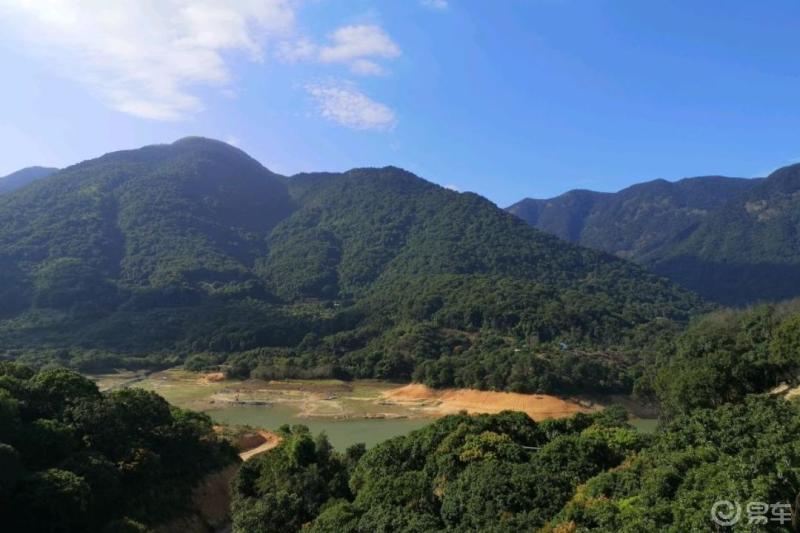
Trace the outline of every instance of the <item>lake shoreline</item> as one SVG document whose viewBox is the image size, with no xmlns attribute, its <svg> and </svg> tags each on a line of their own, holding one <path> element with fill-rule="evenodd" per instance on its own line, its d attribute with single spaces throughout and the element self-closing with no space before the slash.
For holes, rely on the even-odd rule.
<svg viewBox="0 0 800 533">
<path fill-rule="evenodd" d="M 284 424 L 305 424 L 315 431 L 326 431 L 338 447 L 362 441 L 372 444 L 426 425 L 443 416 L 464 411 L 471 414 L 499 412 L 505 410 L 522 411 L 538 421 L 600 411 L 605 405 L 594 398 L 486 391 L 471 389 L 432 389 L 420 384 L 402 384 L 372 380 L 339 381 L 334 379 L 269 381 L 253 379 L 242 380 L 228 379 L 220 372 L 198 373 L 175 368 L 157 372 L 122 372 L 90 376 L 103 391 L 132 386 L 155 391 L 176 406 L 206 413 L 218 424 L 243 425 L 272 430 Z"/>
</svg>

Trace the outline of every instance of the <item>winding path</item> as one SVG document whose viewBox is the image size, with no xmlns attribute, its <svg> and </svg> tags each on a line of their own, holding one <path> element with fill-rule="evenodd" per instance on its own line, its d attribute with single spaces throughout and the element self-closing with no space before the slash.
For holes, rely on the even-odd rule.
<svg viewBox="0 0 800 533">
<path fill-rule="evenodd" d="M 266 440 L 260 445 L 254 448 L 245 451 L 239 454 L 242 461 L 246 461 L 259 454 L 274 448 L 280 444 L 281 438 L 278 434 L 264 430 L 257 430 L 258 434 Z"/>
</svg>

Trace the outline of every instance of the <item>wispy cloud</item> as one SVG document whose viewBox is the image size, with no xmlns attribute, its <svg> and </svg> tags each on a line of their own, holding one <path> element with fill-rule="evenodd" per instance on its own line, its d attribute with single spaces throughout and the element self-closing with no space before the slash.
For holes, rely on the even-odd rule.
<svg viewBox="0 0 800 533">
<path fill-rule="evenodd" d="M 272 37 L 283 37 L 292 29 L 295 15 L 290 0 L 238 0 L 231 2 L 220 0 L 0 0 L 0 16 L 8 28 L 21 31 L 38 50 L 69 74 L 88 86 L 116 110 L 154 120 L 171 120 L 183 118 L 202 109 L 203 105 L 195 90 L 200 86 L 215 86 L 225 90 L 231 78 L 223 53 L 233 51 L 245 52 L 252 60 L 261 61 L 265 41 Z"/>
<path fill-rule="evenodd" d="M 394 111 L 389 107 L 373 100 L 361 92 L 353 83 L 335 83 L 333 84 L 313 84 L 305 86 L 307 91 L 315 101 L 319 112 L 324 118 L 350 128 L 361 130 L 369 130 L 373 129 L 382 130 L 390 129 L 396 124 L 396 117 Z"/>
<path fill-rule="evenodd" d="M 307 60 L 330 64 L 346 64 L 352 72 L 361 75 L 380 75 L 385 73 L 384 68 L 377 63 L 377 59 L 392 59 L 402 55 L 399 47 L 381 27 L 373 24 L 342 26 L 329 35 L 327 44 L 321 45 L 315 43 L 307 38 L 301 38 L 291 42 L 285 42 L 281 44 L 279 56 L 289 61 Z"/>
<path fill-rule="evenodd" d="M 449 5 L 447 0 L 420 0 L 420 4 L 426 7 L 433 9 L 440 10 L 444 10 L 448 9 Z"/>
<path fill-rule="evenodd" d="M 325 62 L 345 62 L 364 57 L 374 57 L 393 58 L 400 55 L 400 49 L 380 27 L 375 25 L 355 25 L 339 28 L 330 35 L 331 44 L 320 48 L 320 59 Z"/>
<path fill-rule="evenodd" d="M 177 120 L 186 118 L 204 109 L 200 89 L 213 86 L 223 95 L 235 97 L 237 89 L 230 71 L 230 60 L 236 52 L 258 63 L 269 57 L 292 61 L 308 61 L 321 65 L 336 65 L 358 75 L 370 77 L 387 73 L 380 63 L 401 56 L 400 46 L 377 24 L 358 24 L 339 27 L 320 40 L 297 34 L 295 28 L 296 0 L 0 0 L 0 30 L 22 37 L 30 49 L 49 62 L 53 68 L 83 84 L 113 109 L 138 117 L 155 120 Z M 351 128 L 383 130 L 391 128 L 397 120 L 391 108 L 366 96 L 353 83 L 305 85 L 323 117 Z M 276 51 L 266 52 L 273 45 Z"/>
</svg>

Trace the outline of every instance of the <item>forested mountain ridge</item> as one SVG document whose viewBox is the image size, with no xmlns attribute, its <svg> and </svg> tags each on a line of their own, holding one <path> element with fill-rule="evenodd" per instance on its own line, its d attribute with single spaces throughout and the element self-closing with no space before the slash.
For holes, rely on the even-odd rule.
<svg viewBox="0 0 800 533">
<path fill-rule="evenodd" d="M 404 379 L 415 377 L 431 384 L 530 389 L 574 386 L 603 374 L 607 388 L 624 387 L 630 378 L 606 368 L 574 366 L 559 352 L 560 370 L 540 353 L 560 344 L 591 349 L 621 346 L 648 328 L 683 321 L 705 306 L 694 296 L 626 261 L 563 242 L 536 230 L 475 194 L 449 191 L 395 167 L 354 169 L 348 172 L 277 176 L 241 151 L 218 141 L 190 137 L 171 144 L 113 153 L 68 168 L 47 179 L 0 198 L 0 315 L 0 343 L 11 356 L 35 352 L 38 361 L 56 357 L 80 369 L 165 363 L 194 353 L 193 365 L 217 364 L 227 359 L 232 373 L 280 376 L 342 375 Z M 579 369 L 573 377 L 566 380 L 563 369 Z M 490 366 L 488 373 L 473 365 Z M 486 358 L 492 352 L 503 360 Z"/>
<path fill-rule="evenodd" d="M 279 264 L 287 255 L 282 247 L 287 244 L 308 259 L 312 249 L 329 248 L 328 262 L 308 265 L 320 270 L 310 278 L 320 278 L 337 283 L 345 294 L 362 290 L 378 280 L 389 280 L 401 277 L 474 274 L 517 278 L 548 283 L 579 281 L 595 270 L 619 268 L 625 271 L 627 277 L 647 278 L 632 265 L 612 260 L 608 256 L 566 244 L 544 233 L 530 231 L 514 217 L 503 214 L 489 201 L 473 193 L 457 193 L 425 181 L 402 169 L 387 167 L 379 169 L 356 169 L 340 175 L 303 175 L 291 188 L 296 191 L 312 181 L 314 185 L 298 197 L 300 208 L 279 225 L 270 237 L 270 260 L 267 265 L 267 272 L 280 277 Z M 279 291 L 293 285 L 290 281 L 277 277 L 276 284 Z M 304 296 L 321 296 L 320 288 L 306 290 Z M 326 271 L 325 264 L 337 264 L 335 271 Z M 293 276 L 304 274 L 294 270 Z"/>
<path fill-rule="evenodd" d="M 761 300 L 779 300 L 799 295 L 800 256 L 796 234 L 800 223 L 800 164 L 780 169 L 764 179 L 727 178 L 716 176 L 685 179 L 674 183 L 658 180 L 632 186 L 617 193 L 597 193 L 589 191 L 572 191 L 551 200 L 523 200 L 507 209 L 534 226 L 555 234 L 567 240 L 634 260 L 708 298 L 726 304 L 744 304 Z"/>
<path fill-rule="evenodd" d="M 21 169 L 1 178 L 0 176 L 0 195 L 19 189 L 37 180 L 51 175 L 60 169 L 55 168 L 36 166 L 32 166 Z"/>
<path fill-rule="evenodd" d="M 637 259 L 681 234 L 707 216 L 711 210 L 723 205 L 734 196 L 755 186 L 756 180 L 715 176 L 682 179 L 674 183 L 661 179 L 634 185 L 615 193 L 608 193 L 585 190 L 574 190 L 549 200 L 525 199 L 506 209 L 535 227 L 557 235 L 563 239 L 624 257 Z"/>
<path fill-rule="evenodd" d="M 69 167 L 58 174 L 0 199 L 0 255 L 17 276 L 17 291 L 26 294 L 43 307 L 68 308 L 81 300 L 106 309 L 125 296 L 117 292 L 136 288 L 159 290 L 201 286 L 203 282 L 249 280 L 249 266 L 265 250 L 263 236 L 294 207 L 283 185 L 269 171 L 237 149 L 220 142 L 188 137 L 171 145 L 148 146 L 143 149 L 117 152 Z M 56 287 L 59 281 L 70 282 Z"/>
<path fill-rule="evenodd" d="M 655 271 L 689 287 L 708 287 L 700 293 L 712 295 L 722 303 L 735 304 L 766 300 L 777 301 L 797 296 L 800 292 L 800 163 L 774 171 L 767 179 L 756 181 L 745 194 L 738 195 L 715 211 L 690 234 L 676 245 L 659 251 L 650 261 Z"/>
</svg>

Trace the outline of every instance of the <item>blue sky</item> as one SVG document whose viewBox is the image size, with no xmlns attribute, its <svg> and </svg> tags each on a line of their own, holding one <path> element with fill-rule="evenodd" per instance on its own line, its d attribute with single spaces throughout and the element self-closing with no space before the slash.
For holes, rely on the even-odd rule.
<svg viewBox="0 0 800 533">
<path fill-rule="evenodd" d="M 310 0 L 294 2 L 283 0 L 160 0 L 132 2 L 0 0 L 0 65 L 4 74 L 0 90 L 0 175 L 33 164 L 63 166 L 110 151 L 173 140 L 186 135 L 203 135 L 233 142 L 278 173 L 395 164 L 442 185 L 477 192 L 504 206 L 526 196 L 549 197 L 575 187 L 614 191 L 641 180 L 715 174 L 751 177 L 800 160 L 800 43 L 797 39 L 800 3 L 791 1 L 415 0 Z"/>
</svg>

